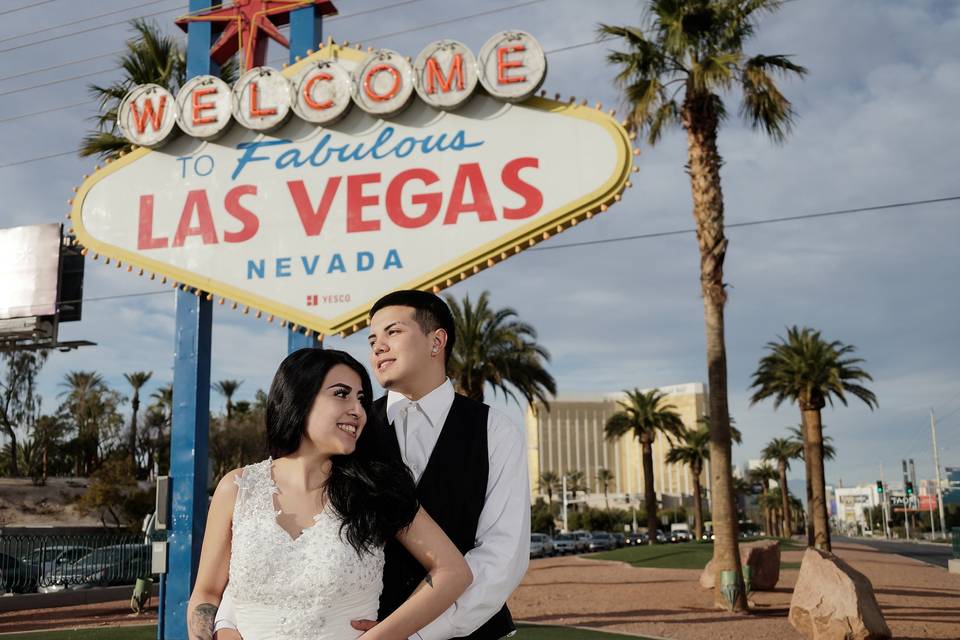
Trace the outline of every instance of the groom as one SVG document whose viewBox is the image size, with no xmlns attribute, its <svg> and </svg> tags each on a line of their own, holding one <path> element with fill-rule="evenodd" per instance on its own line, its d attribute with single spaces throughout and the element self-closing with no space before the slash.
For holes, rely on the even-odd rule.
<svg viewBox="0 0 960 640">
<path fill-rule="evenodd" d="M 505 602 L 521 580 L 529 562 L 530 512 L 526 446 L 522 431 L 500 412 L 456 393 L 445 372 L 456 340 L 453 316 L 441 297 L 414 289 L 389 293 L 374 304 L 370 316 L 370 363 L 376 377 L 387 394 L 373 405 L 378 445 L 386 455 L 399 456 L 414 475 L 419 502 L 465 556 L 475 580 L 451 608 L 417 634 L 413 640 L 445 640 L 456 638 L 495 640 L 512 634 L 515 628 Z M 397 608 L 424 579 L 425 570 L 397 541 L 389 541 L 385 550 L 384 588 L 380 602 L 380 620 Z M 372 621 L 354 621 L 357 630 L 368 630 L 376 624 Z"/>
</svg>

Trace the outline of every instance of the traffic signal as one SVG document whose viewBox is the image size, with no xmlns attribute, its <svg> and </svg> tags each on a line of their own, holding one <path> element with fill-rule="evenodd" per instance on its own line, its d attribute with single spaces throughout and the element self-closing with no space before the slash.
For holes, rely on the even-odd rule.
<svg viewBox="0 0 960 640">
<path fill-rule="evenodd" d="M 877 493 L 882 496 L 884 492 L 883 482 L 881 481 L 877 481 L 876 483 L 877 489 Z"/>
<path fill-rule="evenodd" d="M 911 497 L 914 493 L 914 489 L 913 484 L 911 481 L 907 481 L 906 484 L 906 495 Z"/>
</svg>

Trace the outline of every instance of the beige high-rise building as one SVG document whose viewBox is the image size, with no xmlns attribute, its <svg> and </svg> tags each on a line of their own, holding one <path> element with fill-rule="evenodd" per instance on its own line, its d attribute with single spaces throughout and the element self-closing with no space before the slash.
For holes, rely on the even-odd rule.
<svg viewBox="0 0 960 640">
<path fill-rule="evenodd" d="M 626 396 L 621 392 L 606 394 L 562 394 L 550 403 L 548 411 L 541 404 L 528 407 L 526 418 L 529 469 L 532 497 L 545 496 L 547 491 L 540 491 L 539 477 L 543 472 L 552 471 L 560 477 L 571 471 L 583 471 L 588 493 L 595 499 L 603 490 L 597 478 L 597 471 L 602 468 L 613 472 L 613 479 L 608 488 L 611 503 L 623 503 L 626 493 L 634 500 L 642 500 L 644 485 L 640 442 L 631 434 L 609 443 L 604 436 L 604 428 L 608 419 L 621 408 L 618 402 Z M 665 507 L 682 503 L 693 494 L 692 474 L 687 466 L 666 464 L 665 457 L 670 445 L 666 437 L 658 435 L 653 445 L 654 486 Z M 702 382 L 658 387 L 667 396 L 665 401 L 674 406 L 687 429 L 698 429 L 698 421 L 707 411 L 705 391 Z M 708 490 L 709 468 L 705 468 L 701 478 L 703 489 Z"/>
</svg>

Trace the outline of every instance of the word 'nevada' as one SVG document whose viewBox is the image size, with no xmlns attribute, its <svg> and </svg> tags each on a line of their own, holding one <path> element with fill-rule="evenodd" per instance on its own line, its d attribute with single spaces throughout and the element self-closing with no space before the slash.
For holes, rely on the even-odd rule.
<svg viewBox="0 0 960 640">
<path fill-rule="evenodd" d="M 167 89 L 155 84 L 138 85 L 125 96 L 118 111 L 118 126 L 129 142 L 154 149 L 167 142 L 176 127 L 192 137 L 211 141 L 224 133 L 233 119 L 247 129 L 265 133 L 282 125 L 292 114 L 315 125 L 331 125 L 346 115 L 353 104 L 374 117 L 388 118 L 406 108 L 415 93 L 428 105 L 439 110 L 453 110 L 468 101 L 479 83 L 492 98 L 509 102 L 524 101 L 536 92 L 545 78 L 547 63 L 543 49 L 531 35 L 520 31 L 506 31 L 489 38 L 476 58 L 464 44 L 451 40 L 440 40 L 425 47 L 413 62 L 394 51 L 384 49 L 372 52 L 357 64 L 339 57 L 335 60 L 309 60 L 291 68 L 289 76 L 269 67 L 258 67 L 245 72 L 231 88 L 219 78 L 208 75 L 195 77 L 184 84 L 175 98 Z"/>
</svg>

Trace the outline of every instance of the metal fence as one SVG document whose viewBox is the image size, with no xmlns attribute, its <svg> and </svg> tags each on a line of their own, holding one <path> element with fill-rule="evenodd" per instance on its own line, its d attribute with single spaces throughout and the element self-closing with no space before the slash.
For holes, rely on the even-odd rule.
<svg viewBox="0 0 960 640">
<path fill-rule="evenodd" d="M 16 593 L 51 592 L 66 589 L 78 589 L 120 585 L 133 585 L 137 579 L 151 575 L 151 547 L 142 534 L 105 534 L 101 535 L 53 535 L 49 536 L 17 535 L 0 537 L 0 593 Z"/>
</svg>

